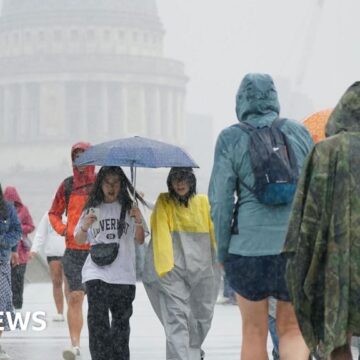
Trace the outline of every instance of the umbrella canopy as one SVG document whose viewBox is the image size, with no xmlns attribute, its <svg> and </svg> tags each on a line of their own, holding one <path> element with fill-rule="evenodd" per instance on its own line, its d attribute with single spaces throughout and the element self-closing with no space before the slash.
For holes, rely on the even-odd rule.
<svg viewBox="0 0 360 360">
<path fill-rule="evenodd" d="M 303 120 L 303 123 L 309 131 L 312 136 L 315 143 L 316 143 L 324 139 L 325 139 L 325 128 L 329 117 L 333 109 L 326 109 L 314 113 L 310 115 Z"/>
<path fill-rule="evenodd" d="M 191 157 L 180 147 L 150 139 L 136 136 L 134 137 L 115 140 L 102 143 L 92 146 L 83 153 L 76 159 L 75 164 L 79 166 L 84 165 L 115 166 L 128 166 L 132 168 L 141 167 L 149 168 L 170 167 L 190 167 L 197 168 L 199 167 Z"/>
</svg>

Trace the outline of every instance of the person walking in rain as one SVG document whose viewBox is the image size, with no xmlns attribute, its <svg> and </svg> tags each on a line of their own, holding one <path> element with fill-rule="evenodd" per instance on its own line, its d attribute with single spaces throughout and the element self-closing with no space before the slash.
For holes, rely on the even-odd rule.
<svg viewBox="0 0 360 360">
<path fill-rule="evenodd" d="M 90 353 L 93 360 L 130 360 L 129 346 L 130 326 L 129 321 L 133 311 L 132 304 L 135 297 L 136 269 L 135 242 L 141 244 L 145 241 L 144 222 L 140 211 L 137 206 L 134 206 L 129 193 L 134 194 L 133 187 L 120 167 L 110 167 L 104 166 L 99 171 L 96 182 L 83 211 L 74 233 L 76 241 L 80 244 L 89 243 L 91 247 L 82 271 L 82 280 L 86 287 L 88 299 L 88 321 Z M 95 253 L 99 246 L 101 251 L 106 247 L 110 249 L 112 257 L 105 262 L 105 256 Z M 135 197 L 145 204 L 143 200 L 135 191 Z"/>
<path fill-rule="evenodd" d="M 204 354 L 201 347 L 210 328 L 215 304 L 219 289 L 220 281 L 220 270 L 215 263 L 215 241 L 208 200 L 205 195 L 196 195 L 196 178 L 191 168 L 171 168 L 167 180 L 168 192 L 160 194 L 156 202 L 151 218 L 151 240 L 145 258 L 143 282 L 153 308 L 164 328 L 166 336 L 166 360 L 197 360 L 204 359 Z"/>
<path fill-rule="evenodd" d="M 272 296 L 277 300 L 277 308 L 276 321 L 278 330 L 280 359 L 307 359 L 309 352 L 301 335 L 285 282 L 286 258 L 280 254 L 284 243 L 291 206 L 291 199 L 296 187 L 296 176 L 313 144 L 311 136 L 302 125 L 289 120 L 279 120 L 280 108 L 274 82 L 268 74 L 246 74 L 241 83 L 236 96 L 236 112 L 239 123 L 223 130 L 217 140 L 214 163 L 209 186 L 209 196 L 216 237 L 218 244 L 218 259 L 223 265 L 231 286 L 235 291 L 242 318 L 242 337 L 241 360 L 262 360 L 268 359 L 266 344 L 268 333 L 268 298 Z M 288 184 L 280 192 L 271 194 L 271 190 L 278 187 L 260 188 L 261 184 L 266 184 L 284 173 L 292 183 L 279 179 L 279 184 Z M 269 160 L 268 167 L 274 161 L 282 161 L 282 173 L 279 168 L 269 169 L 260 161 L 254 163 L 253 159 Z M 264 170 L 268 171 L 262 179 L 267 180 L 256 187 L 258 176 Z M 267 159 L 266 154 L 274 154 Z M 235 193 L 237 201 L 235 206 Z"/>
<path fill-rule="evenodd" d="M 311 351 L 322 359 L 340 359 L 345 360 L 352 359 L 350 345 L 351 335 L 360 336 L 360 205 L 360 82 L 355 82 L 344 94 L 330 116 L 326 128 L 327 139 L 316 144 L 303 170 L 295 198 L 284 250 L 290 258 L 287 271 L 287 282 L 296 313 L 303 336 Z"/>
<path fill-rule="evenodd" d="M 13 297 L 13 304 L 16 309 L 21 309 L 23 305 L 23 297 L 25 273 L 30 254 L 31 242 L 28 237 L 29 234 L 34 231 L 35 227 L 32 218 L 28 209 L 23 203 L 15 187 L 11 186 L 7 186 L 4 191 L 4 196 L 7 201 L 13 203 L 17 212 L 18 217 L 20 221 L 22 229 L 22 235 L 17 247 L 12 248 L 11 263 L 11 282 Z"/>
<path fill-rule="evenodd" d="M 71 348 L 64 350 L 63 357 L 66 360 L 71 360 L 80 359 L 80 336 L 83 324 L 83 319 L 82 306 L 85 293 L 85 289 L 82 283 L 81 275 L 81 271 L 88 254 L 89 244 L 79 244 L 75 241 L 73 233 L 88 197 L 90 191 L 95 180 L 95 166 L 84 166 L 78 167 L 73 164 L 73 176 L 66 179 L 61 183 L 57 191 L 50 210 L 49 211 L 49 219 L 52 226 L 58 234 L 65 237 L 65 243 L 66 249 L 62 260 L 65 277 L 69 288 L 68 305 L 67 317 L 71 343 Z M 71 155 L 72 162 L 91 145 L 87 143 L 79 142 L 72 146 Z M 63 224 L 63 214 L 67 214 L 67 222 Z"/>
<path fill-rule="evenodd" d="M 65 320 L 63 313 L 64 311 L 64 293 L 67 300 L 68 296 L 68 288 L 64 278 L 62 259 L 65 249 L 64 238 L 57 233 L 52 227 L 49 220 L 48 212 L 46 212 L 38 225 L 33 241 L 30 254 L 31 258 L 35 256 L 43 249 L 49 266 L 52 283 L 53 292 L 53 296 L 57 312 L 57 314 L 53 316 L 52 320 L 62 322 Z"/>
<path fill-rule="evenodd" d="M 5 200 L 0 183 L 0 310 L 1 314 L 0 321 L 0 337 L 1 337 L 3 330 L 8 331 L 10 330 L 7 316 L 9 314 L 15 316 L 12 300 L 11 281 L 11 276 L 10 259 L 12 248 L 16 247 L 22 236 L 22 228 L 15 209 L 13 205 Z M 0 360 L 9 360 L 10 356 L 5 352 L 0 343 Z"/>
</svg>

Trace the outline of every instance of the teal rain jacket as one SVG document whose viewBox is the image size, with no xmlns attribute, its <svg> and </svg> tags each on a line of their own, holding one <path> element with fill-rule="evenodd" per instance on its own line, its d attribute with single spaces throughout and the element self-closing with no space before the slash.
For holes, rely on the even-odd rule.
<svg viewBox="0 0 360 360">
<path fill-rule="evenodd" d="M 251 187 L 255 184 L 248 151 L 248 135 L 236 124 L 223 130 L 220 134 L 217 141 L 213 168 L 209 188 L 209 198 L 211 205 L 211 213 L 215 228 L 215 236 L 218 243 L 218 260 L 223 263 L 228 253 L 246 256 L 254 256 L 275 255 L 281 252 L 286 233 L 291 204 L 278 206 L 267 206 L 259 203 L 253 194 L 243 186 L 239 184 L 238 234 L 232 234 L 231 229 L 237 185 L 237 179 L 240 178 Z M 241 83 L 236 96 L 236 113 L 239 121 L 246 122 L 257 127 L 269 126 L 279 115 L 280 108 L 277 93 L 272 78 L 266 74 L 247 74 Z M 305 127 L 298 123 L 288 120 L 281 128 L 291 142 L 300 170 L 306 156 L 314 144 L 312 139 Z"/>
</svg>

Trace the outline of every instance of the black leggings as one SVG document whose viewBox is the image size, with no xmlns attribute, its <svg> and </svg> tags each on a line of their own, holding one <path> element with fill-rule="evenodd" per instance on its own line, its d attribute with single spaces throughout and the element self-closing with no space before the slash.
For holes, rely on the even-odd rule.
<svg viewBox="0 0 360 360">
<path fill-rule="evenodd" d="M 132 303 L 135 297 L 135 285 L 108 284 L 100 280 L 91 280 L 86 283 L 86 288 L 88 300 L 88 314 L 89 344 L 92 360 L 130 360 L 129 344 L 130 328 L 129 320 L 133 312 Z M 111 312 L 112 319 L 110 324 L 109 311 Z"/>
<path fill-rule="evenodd" d="M 11 267 L 11 285 L 13 297 L 12 296 L 14 308 L 16 309 L 21 309 L 23 304 L 24 281 L 24 280 L 26 268 L 26 264 L 20 264 L 14 267 Z"/>
</svg>

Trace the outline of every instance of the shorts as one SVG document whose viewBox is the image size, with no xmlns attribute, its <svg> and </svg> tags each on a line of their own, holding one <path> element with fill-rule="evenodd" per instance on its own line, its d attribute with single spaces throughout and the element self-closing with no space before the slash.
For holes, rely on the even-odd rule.
<svg viewBox="0 0 360 360">
<path fill-rule="evenodd" d="M 48 264 L 52 261 L 60 261 L 62 260 L 62 256 L 47 256 L 47 260 Z"/>
<path fill-rule="evenodd" d="M 68 283 L 69 288 L 70 292 L 73 291 L 81 291 L 85 292 L 85 287 L 82 283 L 82 269 L 87 257 L 89 253 L 89 250 L 84 250 L 66 249 L 64 255 L 62 259 L 64 274 Z"/>
<path fill-rule="evenodd" d="M 278 300 L 290 302 L 290 296 L 287 287 L 285 277 L 287 258 L 283 254 L 266 256 L 245 256 L 229 254 L 224 264 L 225 272 L 231 287 L 237 293 L 248 300 L 253 301 L 259 301 L 269 297 L 273 297 Z"/>
</svg>

